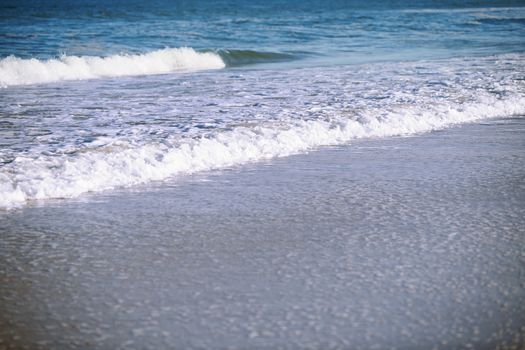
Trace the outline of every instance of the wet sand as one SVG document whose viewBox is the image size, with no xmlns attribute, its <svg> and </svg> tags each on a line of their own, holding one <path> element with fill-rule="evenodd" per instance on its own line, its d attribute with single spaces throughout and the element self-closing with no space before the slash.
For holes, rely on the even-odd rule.
<svg viewBox="0 0 525 350">
<path fill-rule="evenodd" d="M 355 141 L 349 146 L 322 149 L 306 154 L 176 179 L 172 182 L 83 196 L 79 199 L 41 202 L 21 209 L 0 213 L 0 349 L 24 348 L 31 349 L 68 348 L 105 349 L 134 348 L 265 349 L 389 349 L 522 348 L 525 343 L 525 117 L 487 121 L 411 137 Z"/>
</svg>

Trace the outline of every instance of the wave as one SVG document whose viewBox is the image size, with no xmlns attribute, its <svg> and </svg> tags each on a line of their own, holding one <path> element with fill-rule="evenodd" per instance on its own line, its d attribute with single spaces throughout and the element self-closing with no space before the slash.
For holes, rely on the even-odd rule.
<svg viewBox="0 0 525 350">
<path fill-rule="evenodd" d="M 26 59 L 10 56 L 0 60 L 0 85 L 5 86 L 45 83 L 67 80 L 78 80 L 139 75 L 161 74 L 179 71 L 193 71 L 224 68 L 226 64 L 219 54 L 211 52 L 198 52 L 188 47 L 170 48 L 150 52 L 145 54 L 129 55 L 124 54 L 105 57 L 87 56 L 70 56 L 64 55 L 57 59 L 39 60 L 34 58 Z"/>
<path fill-rule="evenodd" d="M 291 54 L 270 52 L 266 52 L 249 50 L 231 50 L 221 49 L 215 51 L 222 59 L 228 67 L 229 66 L 234 67 L 239 66 L 260 63 L 266 63 L 283 61 L 292 60 L 295 56 Z"/>
<path fill-rule="evenodd" d="M 415 134 L 443 128 L 456 124 L 494 117 L 525 115 L 525 98 L 520 94 L 501 99 L 488 94 L 478 97 L 477 103 L 463 104 L 441 104 L 393 109 L 381 112 L 365 111 L 350 117 L 338 116 L 321 120 L 280 122 L 275 124 L 236 127 L 228 131 L 218 132 L 212 136 L 186 140 L 155 143 L 134 147 L 130 144 L 117 144 L 79 154 L 75 157 L 57 156 L 41 156 L 37 159 L 19 158 L 5 167 L 0 174 L 0 207 L 8 209 L 22 205 L 32 200 L 75 197 L 84 193 L 128 186 L 166 179 L 178 175 L 223 168 L 276 157 L 281 157 L 306 151 L 321 146 L 343 144 L 358 138 L 398 136 Z"/>
</svg>

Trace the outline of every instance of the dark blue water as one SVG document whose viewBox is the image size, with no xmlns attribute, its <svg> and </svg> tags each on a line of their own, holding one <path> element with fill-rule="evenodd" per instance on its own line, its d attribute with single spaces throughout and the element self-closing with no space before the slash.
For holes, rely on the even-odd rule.
<svg viewBox="0 0 525 350">
<path fill-rule="evenodd" d="M 254 2 L 242 0 L 230 1 L 96 1 L 17 1 L 7 0 L 0 3 L 0 57 L 9 56 L 47 58 L 63 54 L 104 56 L 121 53 L 142 53 L 163 48 L 187 46 L 200 50 L 247 50 L 287 54 L 284 58 L 314 58 L 326 64 L 386 60 L 434 58 L 473 54 L 478 55 L 523 51 L 525 46 L 525 1 L 336 1 L 275 1 Z"/>
</svg>

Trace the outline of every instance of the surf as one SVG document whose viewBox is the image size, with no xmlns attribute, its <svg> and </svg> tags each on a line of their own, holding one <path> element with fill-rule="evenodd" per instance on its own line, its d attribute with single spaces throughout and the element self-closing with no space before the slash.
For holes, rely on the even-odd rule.
<svg viewBox="0 0 525 350">
<path fill-rule="evenodd" d="M 525 114 L 525 99 L 517 94 L 502 100 L 490 95 L 484 95 L 475 103 L 452 105 L 448 104 L 422 107 L 398 108 L 385 113 L 370 110 L 353 117 L 338 116 L 325 120 L 277 122 L 273 124 L 236 127 L 230 130 L 199 137 L 180 140 L 176 138 L 162 143 L 150 143 L 137 147 L 122 141 L 103 147 L 79 153 L 74 157 L 41 155 L 36 159 L 20 157 L 3 167 L 0 173 L 0 208 L 8 209 L 18 207 L 35 200 L 78 197 L 82 194 L 164 180 L 175 176 L 224 168 L 279 157 L 283 157 L 308 151 L 323 146 L 346 144 L 354 139 L 413 135 L 445 128 L 454 125 L 488 118 L 516 116 Z"/>
<path fill-rule="evenodd" d="M 14 56 L 9 56 L 0 60 L 0 86 L 8 86 L 38 84 L 70 80 L 80 80 L 115 77 L 162 74 L 178 72 L 208 70 L 225 68 L 226 64 L 219 54 L 211 52 L 199 52 L 189 47 L 169 48 L 149 52 L 142 54 L 121 54 L 104 57 L 92 56 L 73 56 L 63 55 L 58 58 L 40 60 L 35 58 L 25 59 Z"/>
</svg>

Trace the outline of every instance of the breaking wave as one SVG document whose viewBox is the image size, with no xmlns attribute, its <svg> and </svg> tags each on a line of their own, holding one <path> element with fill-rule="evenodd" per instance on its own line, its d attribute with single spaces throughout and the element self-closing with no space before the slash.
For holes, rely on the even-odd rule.
<svg viewBox="0 0 525 350">
<path fill-rule="evenodd" d="M 161 74 L 179 71 L 193 71 L 225 68 L 226 64 L 219 54 L 211 52 L 198 52 L 188 47 L 170 48 L 150 52 L 143 54 L 130 55 L 124 54 L 105 57 L 87 56 L 70 56 L 64 55 L 56 59 L 40 60 L 35 58 L 29 59 L 24 59 L 13 56 L 6 57 L 0 60 L 0 85 L 5 86 L 45 83 L 67 80 L 81 80 L 108 77 L 115 77 L 139 75 Z"/>
<path fill-rule="evenodd" d="M 122 142 L 73 156 L 41 156 L 37 159 L 19 157 L 0 171 L 0 208 L 13 208 L 32 200 L 75 197 L 84 193 L 134 185 L 165 179 L 178 175 L 210 170 L 299 153 L 321 146 L 347 143 L 353 139 L 371 137 L 383 137 L 414 134 L 444 128 L 451 125 L 487 118 L 525 114 L 525 97 L 517 95 L 502 99 L 485 94 L 476 103 L 452 105 L 448 104 L 393 109 L 387 113 L 365 112 L 353 117 L 342 116 L 319 120 L 281 122 L 272 124 L 236 127 L 228 131 L 218 132 L 211 136 L 194 139 L 177 139 L 167 142 L 134 146 Z"/>
<path fill-rule="evenodd" d="M 295 55 L 284 53 L 268 52 L 248 50 L 230 50 L 222 49 L 215 51 L 222 59 L 226 64 L 228 66 L 234 67 L 252 64 L 261 63 L 280 62 L 294 59 Z"/>
</svg>

